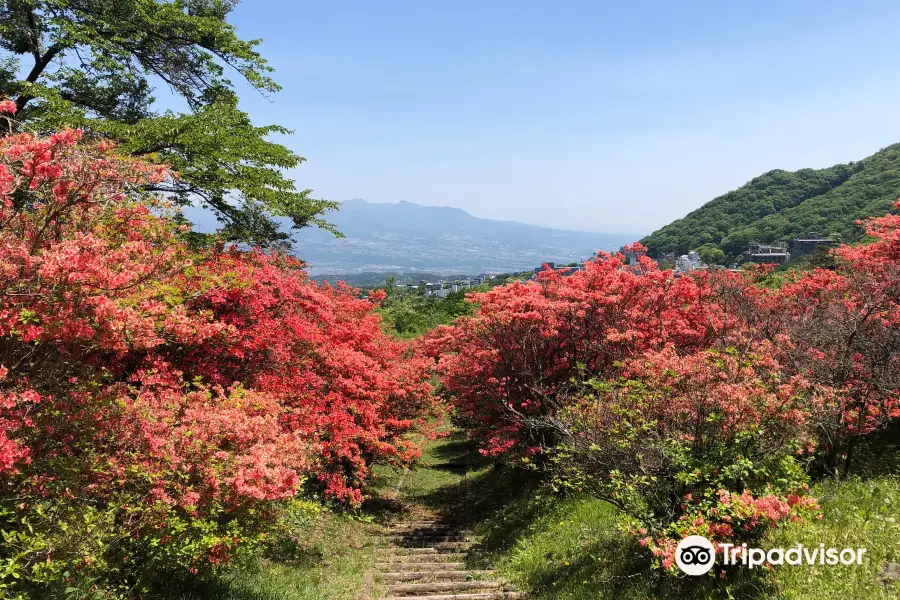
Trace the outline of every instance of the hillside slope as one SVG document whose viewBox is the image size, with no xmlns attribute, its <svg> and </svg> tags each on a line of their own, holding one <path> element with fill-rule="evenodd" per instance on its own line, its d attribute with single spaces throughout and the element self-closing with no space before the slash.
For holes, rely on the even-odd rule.
<svg viewBox="0 0 900 600">
<path fill-rule="evenodd" d="M 846 242 L 856 242 L 863 236 L 863 230 L 853 223 L 858 219 L 886 213 L 900 194 L 900 144 L 894 144 L 859 162 L 836 165 L 826 169 L 804 169 L 794 172 L 774 170 L 752 180 L 743 186 L 714 199 L 686 216 L 656 231 L 642 240 L 655 258 L 668 253 L 682 254 L 708 243 L 718 246 L 729 256 L 736 257 L 753 241 L 768 243 L 782 241 L 813 231 L 830 234 Z"/>
</svg>

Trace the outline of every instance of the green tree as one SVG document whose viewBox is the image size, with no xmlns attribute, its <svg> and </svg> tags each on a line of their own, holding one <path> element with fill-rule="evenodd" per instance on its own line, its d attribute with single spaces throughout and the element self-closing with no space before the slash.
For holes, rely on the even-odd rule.
<svg viewBox="0 0 900 600">
<path fill-rule="evenodd" d="M 279 125 L 256 126 L 238 107 L 238 98 L 228 77 L 235 73 L 264 95 L 280 90 L 270 75 L 272 69 L 256 50 L 260 40 L 242 41 L 226 19 L 239 0 L 0 0 L 0 94 L 16 101 L 18 123 L 29 130 L 44 132 L 67 126 L 82 127 L 89 136 L 118 140 L 123 152 L 166 162 L 181 174 L 179 179 L 167 181 L 157 189 L 173 194 L 182 203 L 196 202 L 210 208 L 222 223 L 227 238 L 258 244 L 281 243 L 290 236 L 279 229 L 277 218 L 284 218 L 295 228 L 316 225 L 331 229 L 321 215 L 338 204 L 313 198 L 310 190 L 299 190 L 282 172 L 303 163 L 304 159 L 283 146 L 268 140 L 269 135 L 291 133 Z M 153 83 L 161 84 L 186 104 L 185 112 L 157 110 Z"/>
<path fill-rule="evenodd" d="M 726 254 L 714 244 L 708 243 L 699 247 L 697 251 L 702 261 L 706 264 L 711 266 L 718 265 L 723 265 L 726 261 Z"/>
</svg>

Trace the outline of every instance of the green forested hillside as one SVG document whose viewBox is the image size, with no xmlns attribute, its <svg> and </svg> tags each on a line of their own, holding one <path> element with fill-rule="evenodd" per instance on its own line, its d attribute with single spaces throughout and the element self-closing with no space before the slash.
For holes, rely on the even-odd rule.
<svg viewBox="0 0 900 600">
<path fill-rule="evenodd" d="M 845 242 L 854 242 L 862 237 L 863 231 L 853 223 L 858 219 L 888 212 L 893 201 L 900 197 L 900 144 L 894 144 L 861 161 L 818 170 L 804 169 L 794 172 L 774 170 L 754 179 L 740 188 L 714 199 L 691 213 L 644 238 L 641 242 L 649 247 L 651 255 L 657 257 L 670 252 L 682 254 L 707 244 L 716 246 L 733 258 L 739 255 L 750 242 L 779 242 L 813 231 L 833 235 Z"/>
</svg>

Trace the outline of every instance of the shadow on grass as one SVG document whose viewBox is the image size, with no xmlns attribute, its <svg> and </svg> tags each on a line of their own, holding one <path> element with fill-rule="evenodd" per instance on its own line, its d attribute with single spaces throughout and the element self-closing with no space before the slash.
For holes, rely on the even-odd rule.
<svg viewBox="0 0 900 600">
<path fill-rule="evenodd" d="M 849 474 L 865 479 L 873 478 L 888 475 L 900 475 L 900 420 L 896 420 L 889 428 L 871 435 L 863 439 L 854 457 Z"/>
<path fill-rule="evenodd" d="M 443 460 L 447 464 L 459 465 L 470 470 L 479 470 L 491 464 L 491 459 L 480 454 L 476 443 L 468 439 L 462 432 L 455 431 L 445 441 L 434 448 L 431 454 L 436 459 Z"/>
<path fill-rule="evenodd" d="M 631 544 L 622 540 L 606 540 L 589 547 L 575 559 L 565 565 L 549 565 L 546 569 L 536 572 L 529 582 L 533 600 L 555 600 L 561 597 L 583 599 L 589 598 L 683 600 L 716 600 L 723 598 L 746 600 L 771 600 L 778 596 L 762 573 L 752 574 L 743 573 L 728 580 L 719 580 L 712 576 L 674 578 L 651 569 L 649 560 L 643 559 Z"/>
<path fill-rule="evenodd" d="M 380 493 L 376 492 L 365 499 L 361 508 L 362 513 L 373 518 L 376 523 L 385 524 L 395 521 L 402 516 L 406 514 L 407 510 L 406 504 L 396 497 L 389 496 L 385 493 Z"/>
<path fill-rule="evenodd" d="M 195 582 L 190 584 L 186 583 L 175 583 L 173 587 L 163 595 L 154 596 L 159 600 L 202 600 L 221 599 L 234 600 L 291 600 L 290 596 L 284 592 L 268 590 L 252 589 L 238 580 L 222 579 L 223 580 Z M 170 591 L 177 588 L 177 592 Z"/>
<path fill-rule="evenodd" d="M 284 515 L 263 546 L 251 552 L 245 552 L 236 557 L 236 562 L 217 572 L 205 574 L 199 577 L 158 577 L 152 584 L 158 587 L 155 595 L 141 596 L 151 600 L 319 600 L 326 598 L 336 600 L 351 600 L 362 582 L 364 574 L 369 567 L 380 530 L 358 514 L 323 511 L 310 514 L 299 512 Z"/>
</svg>

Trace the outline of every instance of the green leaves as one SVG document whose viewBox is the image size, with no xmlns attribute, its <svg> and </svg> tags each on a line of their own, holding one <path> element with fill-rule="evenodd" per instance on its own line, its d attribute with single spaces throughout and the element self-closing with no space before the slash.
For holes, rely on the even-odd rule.
<svg viewBox="0 0 900 600">
<path fill-rule="evenodd" d="M 229 73 L 236 73 L 263 94 L 278 92 L 279 87 L 270 76 L 272 69 L 256 50 L 260 40 L 242 41 L 225 19 L 238 2 L 229 0 L 0 0 L 0 47 L 11 55 L 0 65 L 0 93 L 14 97 L 18 107 L 17 119 L 28 129 L 45 132 L 78 126 L 91 136 L 119 141 L 124 152 L 165 162 L 181 175 L 153 189 L 174 195 L 183 204 L 197 204 L 210 209 L 222 224 L 224 239 L 265 246 L 287 242 L 289 235 L 284 229 L 318 226 L 334 231 L 321 214 L 338 207 L 337 203 L 312 198 L 310 190 L 299 190 L 284 173 L 306 160 L 269 138 L 292 133 L 279 125 L 254 126 L 247 113 L 240 110 Z M 161 112 L 156 109 L 153 82 L 158 82 L 185 101 L 188 112 Z"/>
</svg>

